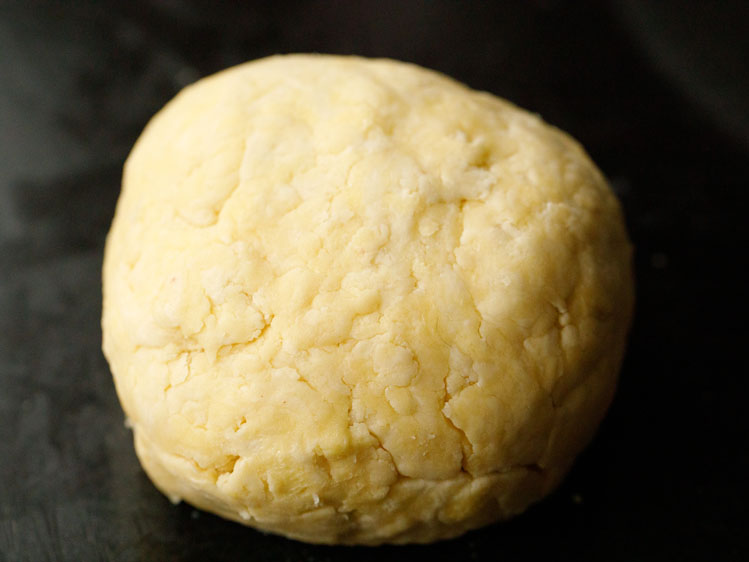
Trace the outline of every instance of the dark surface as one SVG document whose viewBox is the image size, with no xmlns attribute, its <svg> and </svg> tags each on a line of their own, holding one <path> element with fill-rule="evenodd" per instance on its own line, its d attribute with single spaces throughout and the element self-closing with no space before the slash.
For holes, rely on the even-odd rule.
<svg viewBox="0 0 749 562">
<path fill-rule="evenodd" d="M 749 458 L 746 394 L 746 329 L 749 161 L 749 10 L 746 3 L 621 2 L 577 4 L 551 1 L 481 4 L 458 2 L 301 2 L 248 5 L 141 0 L 130 2 L 0 2 L 0 560 L 374 560 L 392 558 L 447 560 L 749 560 L 747 525 Z M 638 295 L 637 314 L 618 395 L 599 434 L 557 493 L 519 518 L 434 546 L 367 549 L 316 547 L 261 534 L 182 505 L 174 507 L 155 490 L 139 467 L 100 347 L 100 267 L 104 237 L 114 210 L 123 159 L 149 117 L 184 85 L 221 68 L 269 53 L 313 51 L 396 57 L 441 70 L 473 86 L 509 98 L 578 137 L 611 180 L 624 205 L 636 252 Z"/>
</svg>

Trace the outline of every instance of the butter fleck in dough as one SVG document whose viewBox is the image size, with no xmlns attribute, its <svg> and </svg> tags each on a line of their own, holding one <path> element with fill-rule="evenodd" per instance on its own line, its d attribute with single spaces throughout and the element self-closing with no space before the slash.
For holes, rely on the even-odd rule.
<svg viewBox="0 0 749 562">
<path fill-rule="evenodd" d="M 593 433 L 612 398 L 633 306 L 631 252 L 618 203 L 598 170 L 575 141 L 532 115 L 487 93 L 476 92 L 432 71 L 393 61 L 317 55 L 287 55 L 259 60 L 226 70 L 186 88 L 150 122 L 126 162 L 122 191 L 104 255 L 103 343 L 121 403 L 131 423 L 138 457 L 156 486 L 169 496 L 259 529 L 311 542 L 366 544 L 434 541 L 516 514 L 554 488 Z"/>
</svg>

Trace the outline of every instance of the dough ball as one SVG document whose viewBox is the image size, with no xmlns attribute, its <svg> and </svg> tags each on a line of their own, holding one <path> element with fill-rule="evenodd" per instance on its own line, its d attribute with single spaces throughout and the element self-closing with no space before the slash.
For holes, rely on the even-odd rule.
<svg viewBox="0 0 749 562">
<path fill-rule="evenodd" d="M 103 342 L 121 403 L 132 426 L 137 454 L 151 480 L 168 496 L 262 530 L 310 542 L 364 544 L 434 541 L 517 514 L 552 490 L 592 435 L 613 396 L 633 302 L 630 249 L 619 206 L 602 176 L 576 142 L 533 115 L 487 93 L 476 92 L 435 72 L 393 61 L 316 55 L 275 56 L 232 68 L 187 87 L 150 122 L 126 162 L 121 196 L 107 243 L 104 267 Z"/>
</svg>

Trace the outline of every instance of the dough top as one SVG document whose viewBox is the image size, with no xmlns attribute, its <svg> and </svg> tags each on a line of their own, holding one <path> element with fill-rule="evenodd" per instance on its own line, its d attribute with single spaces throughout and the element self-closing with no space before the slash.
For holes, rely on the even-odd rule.
<svg viewBox="0 0 749 562">
<path fill-rule="evenodd" d="M 122 403 L 141 442 L 139 454 L 159 457 L 159 464 L 189 475 L 191 490 L 175 485 L 172 495 L 193 494 L 229 517 L 232 510 L 271 529 L 290 513 L 359 513 L 410 482 L 476 481 L 489 475 L 567 465 L 589 437 L 612 395 L 632 301 L 628 244 L 619 207 L 601 175 L 576 142 L 529 113 L 488 94 L 475 92 L 437 73 L 395 61 L 292 54 L 264 59 L 222 72 L 185 89 L 152 120 L 127 161 L 121 197 L 107 245 L 104 273 L 104 344 Z"/>
</svg>

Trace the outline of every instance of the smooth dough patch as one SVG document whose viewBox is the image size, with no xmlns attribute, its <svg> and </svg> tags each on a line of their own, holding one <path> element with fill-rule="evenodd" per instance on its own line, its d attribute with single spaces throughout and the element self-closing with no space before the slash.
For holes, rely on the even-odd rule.
<svg viewBox="0 0 749 562">
<path fill-rule="evenodd" d="M 224 71 L 186 88 L 150 122 L 126 162 L 122 191 L 104 255 L 103 346 L 145 470 L 164 494 L 260 529 L 315 543 L 425 542 L 458 535 L 469 529 L 516 514 L 552 490 L 590 438 L 612 398 L 633 304 L 630 249 L 618 204 L 602 176 L 576 142 L 533 115 L 487 93 L 476 92 L 432 71 L 393 61 L 317 55 L 287 55 L 258 60 Z"/>
</svg>

